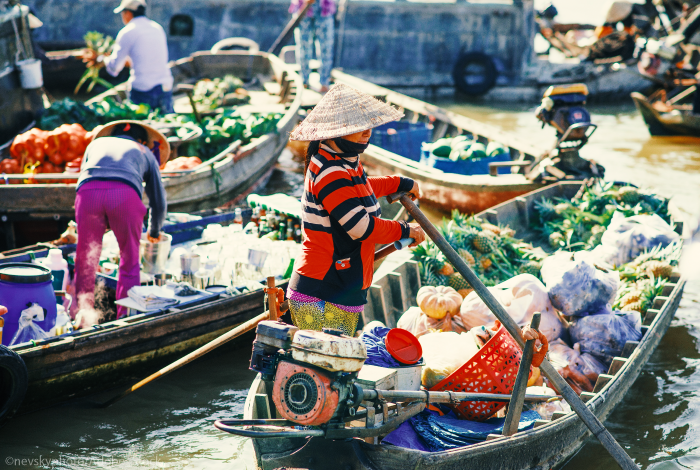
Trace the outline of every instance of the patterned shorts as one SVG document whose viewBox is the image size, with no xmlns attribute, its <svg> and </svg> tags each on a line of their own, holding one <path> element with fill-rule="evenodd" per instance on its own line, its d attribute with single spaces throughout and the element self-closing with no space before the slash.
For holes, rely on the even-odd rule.
<svg viewBox="0 0 700 470">
<path fill-rule="evenodd" d="M 348 336 L 354 337 L 359 319 L 360 315 L 364 309 L 364 306 L 345 306 L 335 304 L 288 289 L 287 294 L 289 301 L 289 306 L 292 319 L 294 325 L 301 329 L 306 329 L 319 331 L 323 328 L 329 328 L 338 329 Z"/>
</svg>

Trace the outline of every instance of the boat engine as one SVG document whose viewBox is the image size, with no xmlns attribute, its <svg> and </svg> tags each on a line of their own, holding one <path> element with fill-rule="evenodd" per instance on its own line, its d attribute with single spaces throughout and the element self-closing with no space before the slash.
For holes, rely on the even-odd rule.
<svg viewBox="0 0 700 470">
<path fill-rule="evenodd" d="M 551 86 L 544 93 L 541 105 L 537 108 L 536 115 L 542 122 L 555 128 L 558 137 L 563 137 L 570 130 L 564 141 L 569 141 L 585 139 L 587 129 L 591 124 L 591 117 L 585 106 L 588 93 L 586 84 L 574 84 L 569 85 Z"/>
<path fill-rule="evenodd" d="M 591 121 L 591 117 L 585 105 L 588 94 L 588 90 L 585 84 L 564 85 L 550 86 L 544 94 L 541 104 L 536 111 L 536 117 L 544 123 L 556 129 L 557 141 L 548 159 L 540 164 L 543 174 L 547 172 L 557 179 L 570 178 L 583 179 L 591 177 L 604 177 L 604 168 L 600 165 L 580 157 L 579 151 L 587 142 L 597 127 Z"/>
<path fill-rule="evenodd" d="M 293 326 L 278 322 L 266 321 L 260 323 L 257 328 L 250 368 L 260 373 L 263 379 L 272 382 L 272 398 L 279 416 L 289 421 L 307 426 L 330 425 L 336 423 L 343 427 L 346 416 L 353 416 L 363 397 L 362 388 L 354 382 L 367 356 L 364 344 L 359 338 L 352 338 L 342 334 L 339 330 L 325 329 L 321 332 L 309 330 L 300 330 Z"/>
</svg>

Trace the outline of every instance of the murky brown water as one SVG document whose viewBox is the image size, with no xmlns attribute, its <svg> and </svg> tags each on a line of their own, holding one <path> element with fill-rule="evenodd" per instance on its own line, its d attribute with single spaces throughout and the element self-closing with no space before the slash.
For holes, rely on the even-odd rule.
<svg viewBox="0 0 700 470">
<path fill-rule="evenodd" d="M 68 469 L 113 468 L 127 469 L 136 468 L 256 468 L 250 442 L 217 431 L 212 425 L 214 419 L 241 415 L 246 392 L 254 375 L 248 370 L 249 349 L 243 348 L 215 353 L 137 392 L 107 410 L 93 408 L 95 398 L 106 399 L 109 393 L 16 418 L 0 430 L 0 468 L 53 468 Z M 616 438 L 642 467 L 657 469 L 700 468 L 700 431 L 693 425 L 700 421 L 700 326 L 700 282 L 687 285 L 681 306 L 666 336 L 626 398 L 605 423 Z M 606 166 L 608 179 L 630 181 L 674 196 L 675 203 L 687 215 L 700 213 L 700 140 L 686 139 L 650 138 L 634 108 L 594 109 L 594 120 L 601 126 L 583 153 Z M 530 109 L 497 110 L 442 104 L 454 110 L 500 127 L 504 130 L 545 145 L 554 138 L 550 129 L 541 130 Z M 617 469 L 600 444 L 590 440 L 566 466 L 566 470 Z M 298 191 L 300 176 L 288 171 L 276 173 L 272 182 L 277 190 Z M 286 160 L 281 163 L 287 171 L 292 163 Z"/>
</svg>

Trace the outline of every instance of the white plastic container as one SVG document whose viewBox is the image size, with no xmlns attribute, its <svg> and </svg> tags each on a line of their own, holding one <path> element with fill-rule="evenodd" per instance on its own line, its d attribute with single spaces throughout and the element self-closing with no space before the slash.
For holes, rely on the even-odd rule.
<svg viewBox="0 0 700 470">
<path fill-rule="evenodd" d="M 415 391 L 420 390 L 421 384 L 421 380 L 422 364 L 402 367 L 391 369 L 396 371 L 397 375 L 396 380 L 396 390 L 406 390 Z"/>
<path fill-rule="evenodd" d="M 63 257 L 62 251 L 59 249 L 50 249 L 47 257 L 37 262 L 42 265 L 50 269 L 53 277 L 53 286 L 54 290 L 61 290 L 65 291 L 69 281 L 69 276 L 68 263 Z"/>
<path fill-rule="evenodd" d="M 16 64 L 19 70 L 21 84 L 23 89 L 37 89 L 43 87 L 43 78 L 41 61 L 37 59 L 28 59 L 26 60 L 18 61 Z"/>
</svg>

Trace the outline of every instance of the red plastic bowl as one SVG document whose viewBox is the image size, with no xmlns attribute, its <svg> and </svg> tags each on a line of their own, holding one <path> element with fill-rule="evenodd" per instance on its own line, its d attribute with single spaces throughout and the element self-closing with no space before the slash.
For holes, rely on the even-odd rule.
<svg viewBox="0 0 700 470">
<path fill-rule="evenodd" d="M 385 345 L 388 351 L 395 359 L 403 364 L 415 364 L 422 358 L 422 348 L 418 340 L 413 334 L 406 330 L 399 328 L 391 329 L 385 338 Z"/>
</svg>

